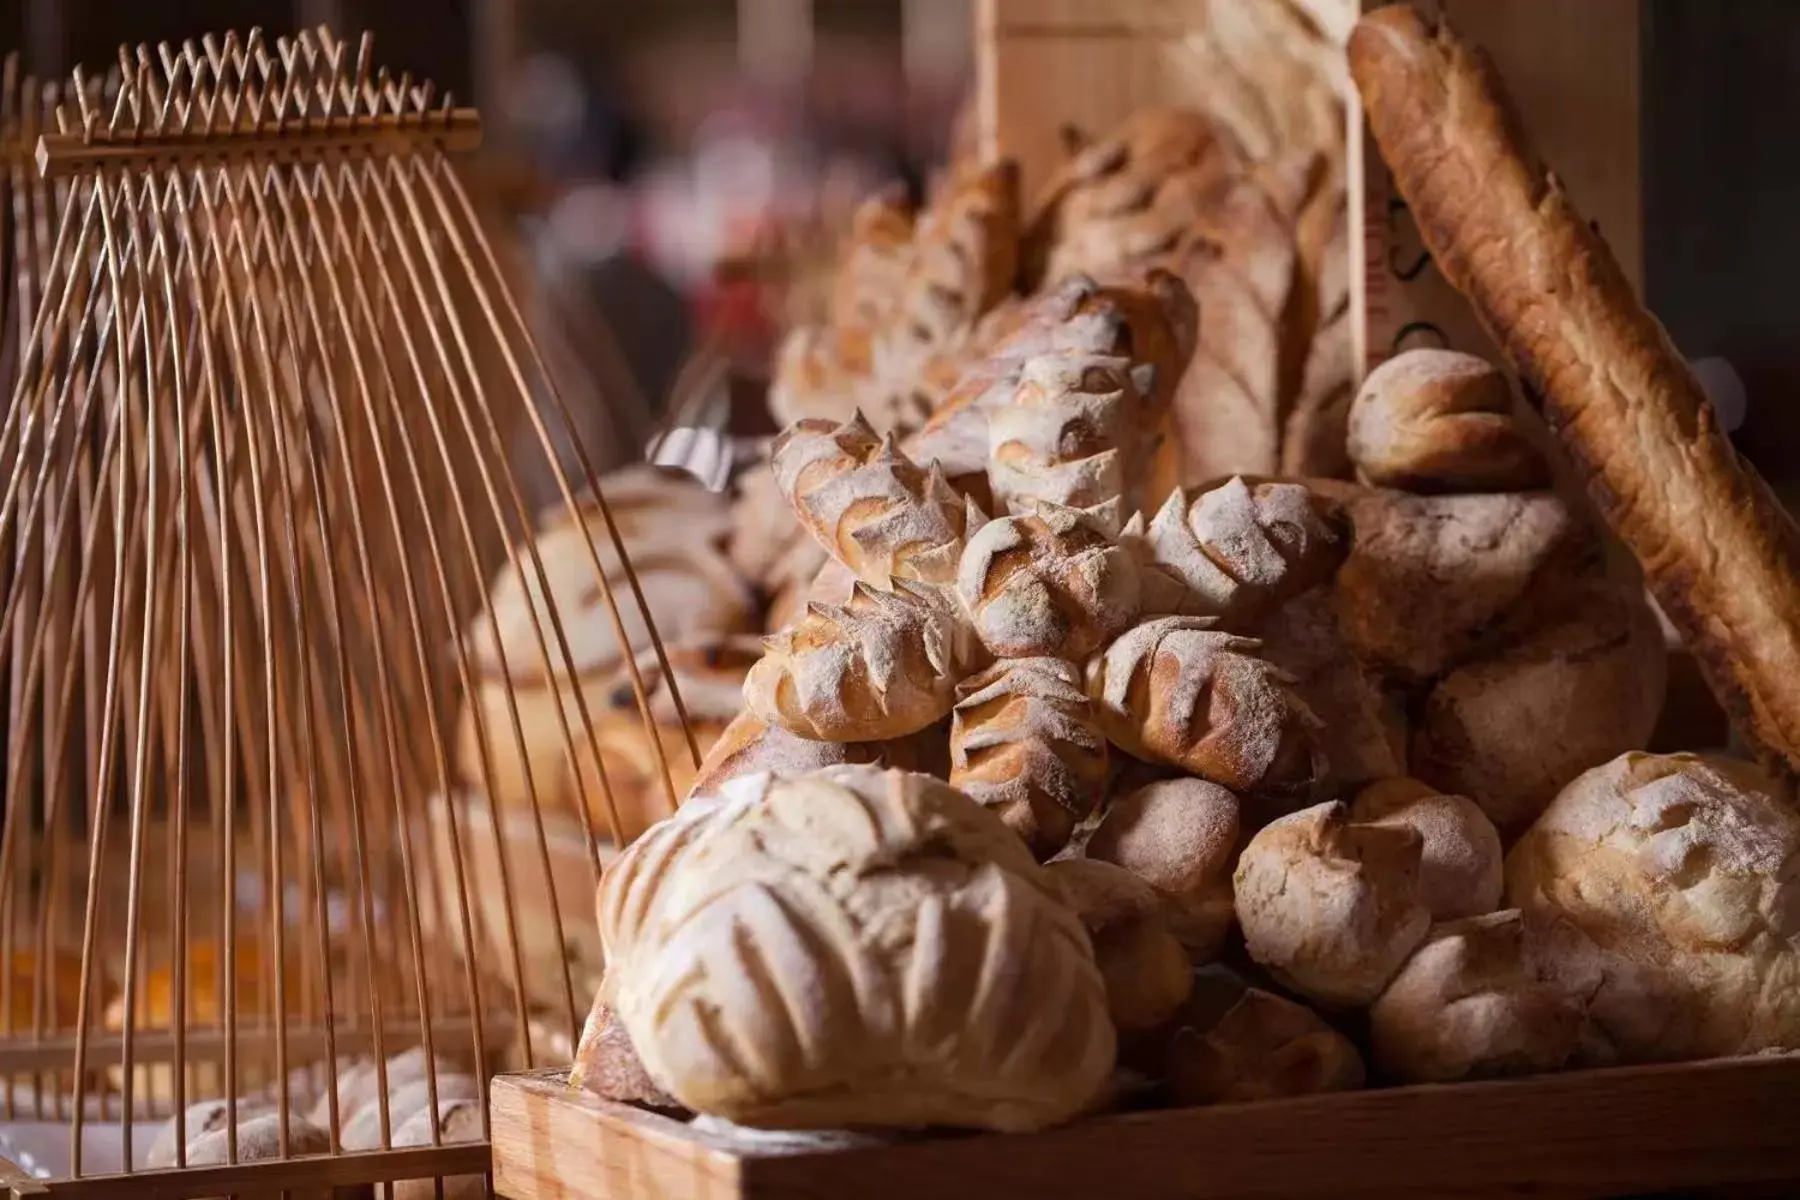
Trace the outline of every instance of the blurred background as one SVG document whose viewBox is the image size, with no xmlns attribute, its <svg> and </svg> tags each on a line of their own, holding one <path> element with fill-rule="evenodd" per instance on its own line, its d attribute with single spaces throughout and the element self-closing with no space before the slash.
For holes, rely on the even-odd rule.
<svg viewBox="0 0 1800 1200">
<path fill-rule="evenodd" d="M 611 464 L 637 456 L 676 391 L 755 387 L 770 354 L 769 284 L 807 253 L 828 254 L 830 233 L 868 189 L 896 178 L 915 190 L 945 153 L 973 78 L 971 0 L 12 0 L 0 7 L 0 50 L 17 51 L 40 76 L 113 61 L 118 44 L 260 25 L 272 34 L 322 22 L 341 32 L 373 31 L 379 60 L 430 78 L 482 107 L 487 133 L 484 177 L 496 208 L 512 226 L 541 315 L 591 396 L 583 433 Z M 1645 248 L 1649 298 L 1689 358 L 1729 362 L 1736 379 L 1725 380 L 1739 441 L 1770 475 L 1787 482 L 1800 474 L 1800 295 L 1799 159 L 1790 150 L 1800 113 L 1800 5 L 1790 0 L 1645 0 L 1642 49 Z M 724 356 L 734 369 L 708 372 L 691 366 L 700 345 Z M 760 405 L 735 404 L 733 410 L 758 420 Z"/>
</svg>

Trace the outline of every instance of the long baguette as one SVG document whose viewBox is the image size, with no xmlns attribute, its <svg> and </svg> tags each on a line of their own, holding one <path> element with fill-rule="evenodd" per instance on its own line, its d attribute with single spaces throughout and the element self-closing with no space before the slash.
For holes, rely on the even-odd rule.
<svg viewBox="0 0 1800 1200">
<path fill-rule="evenodd" d="M 1639 303 L 1603 239 L 1580 217 L 1555 176 L 1534 165 L 1501 82 L 1483 53 L 1398 4 L 1364 17 L 1349 42 L 1350 66 L 1377 143 L 1441 272 L 1464 294 L 1544 409 L 1606 519 L 1641 562 L 1652 591 L 1693 652 L 1717 697 L 1766 758 L 1800 774 L 1800 532 L 1752 468 L 1738 459 L 1695 377 L 1658 323 Z"/>
</svg>

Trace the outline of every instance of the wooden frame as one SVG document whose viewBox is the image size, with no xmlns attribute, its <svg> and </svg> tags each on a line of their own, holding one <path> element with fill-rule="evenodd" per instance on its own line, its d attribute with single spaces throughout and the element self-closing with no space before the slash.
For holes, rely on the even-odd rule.
<svg viewBox="0 0 1800 1200">
<path fill-rule="evenodd" d="M 1235 1196 L 1304 1197 L 1600 1197 L 1674 1188 L 1726 1188 L 1736 1197 L 1760 1186 L 1785 1196 L 1800 1188 L 1800 1142 L 1793 1121 L 1800 1108 L 1800 1054 L 1569 1073 L 1524 1080 L 1385 1089 L 1288 1101 L 1131 1114 L 1088 1121 L 1034 1135 L 878 1140 L 826 1149 L 755 1148 L 665 1117 L 569 1090 L 560 1071 L 501 1076 L 492 1090 L 495 1191 L 515 1200 L 745 1200 L 755 1197 L 981 1200 L 1000 1195 L 1147 1200 Z"/>
</svg>

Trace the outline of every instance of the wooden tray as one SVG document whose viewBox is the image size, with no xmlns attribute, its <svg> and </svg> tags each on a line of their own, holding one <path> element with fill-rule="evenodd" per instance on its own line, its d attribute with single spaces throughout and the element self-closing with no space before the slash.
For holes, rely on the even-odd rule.
<svg viewBox="0 0 1800 1200">
<path fill-rule="evenodd" d="M 1320 1098 L 1116 1116 L 1028 1136 L 951 1136 L 828 1147 L 762 1146 L 568 1089 L 563 1071 L 499 1076 L 491 1093 L 495 1190 L 511 1200 L 734 1200 L 766 1197 L 874 1200 L 991 1200 L 1002 1197 L 1157 1200 L 1193 1197 L 1617 1197 L 1681 1189 L 1680 1194 L 1800 1196 L 1800 1054 L 1565 1074 L 1530 1080 L 1389 1089 Z"/>
</svg>

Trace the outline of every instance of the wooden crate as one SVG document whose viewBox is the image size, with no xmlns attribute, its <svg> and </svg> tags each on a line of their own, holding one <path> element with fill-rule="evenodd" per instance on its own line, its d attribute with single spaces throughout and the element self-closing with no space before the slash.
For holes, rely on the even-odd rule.
<svg viewBox="0 0 1800 1200">
<path fill-rule="evenodd" d="M 1157 1200 L 1199 1197 L 1616 1197 L 1678 1189 L 1732 1196 L 1800 1194 L 1800 1054 L 1572 1073 L 1527 1080 L 1389 1089 L 1299 1100 L 1134 1114 L 1087 1121 L 1035 1135 L 944 1136 L 828 1147 L 762 1146 L 568 1089 L 562 1072 L 499 1076 L 491 1093 L 495 1190 L 512 1200 L 735 1200 L 766 1197 L 879 1200 L 991 1200 L 995 1197 Z"/>
</svg>

